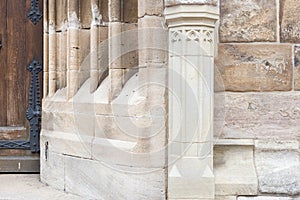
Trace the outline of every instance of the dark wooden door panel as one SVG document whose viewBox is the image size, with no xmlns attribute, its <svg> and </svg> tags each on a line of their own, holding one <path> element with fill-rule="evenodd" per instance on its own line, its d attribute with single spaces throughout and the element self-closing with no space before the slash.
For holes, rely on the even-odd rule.
<svg viewBox="0 0 300 200">
<path fill-rule="evenodd" d="M 7 114 L 6 109 L 7 111 L 6 84 L 6 74 L 7 66 L 6 68 L 7 54 L 7 30 L 6 32 L 7 26 L 7 20 L 6 4 L 7 0 L 2 0 L 0 4 L 0 37 L 2 45 L 1 49 L 0 50 L 0 77 L 1 75 L 0 82 L 0 126 L 6 126 L 7 120 Z"/>
<path fill-rule="evenodd" d="M 31 77 L 31 73 L 27 70 L 27 66 L 31 61 L 36 60 L 42 64 L 43 58 L 43 23 L 41 19 L 35 24 L 28 18 L 28 12 L 33 9 L 34 1 L 30 0 L 0 0 L 0 38 L 2 41 L 2 47 L 0 50 L 0 143 L 4 141 L 27 141 L 30 137 L 30 126 L 25 114 L 29 104 L 29 94 Z M 0 149 L 0 172 L 39 172 L 39 153 L 33 153 L 29 150 L 17 149 Z M 43 1 L 39 0 L 39 9 L 42 13 L 43 7 Z M 40 80 L 42 80 L 42 73 L 40 73 Z"/>
</svg>

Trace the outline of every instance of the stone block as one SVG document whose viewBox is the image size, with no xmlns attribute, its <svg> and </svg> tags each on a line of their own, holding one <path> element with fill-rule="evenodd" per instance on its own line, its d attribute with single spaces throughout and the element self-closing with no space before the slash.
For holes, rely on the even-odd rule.
<svg viewBox="0 0 300 200">
<path fill-rule="evenodd" d="M 103 116 L 99 115 L 96 119 L 95 133 L 96 133 L 92 148 L 93 155 L 93 159 L 113 164 L 138 167 L 158 167 L 163 168 L 165 164 L 166 149 L 165 145 L 166 141 L 165 122 L 163 118 L 153 119 L 149 121 L 150 118 L 144 117 L 134 117 L 112 116 Z"/>
<path fill-rule="evenodd" d="M 234 145 L 216 145 L 214 148 L 214 171 L 215 179 L 216 195 L 220 195 L 224 196 L 229 195 L 229 196 L 240 195 L 258 195 L 258 185 L 256 172 L 254 164 L 253 150 L 253 146 L 246 146 L 238 145 L 232 144 Z"/>
<path fill-rule="evenodd" d="M 300 45 L 296 45 L 298 46 L 294 46 L 294 89 L 296 90 L 300 90 Z"/>
<path fill-rule="evenodd" d="M 237 93 L 227 92 L 223 94 L 219 93 L 214 95 L 225 95 L 224 104 L 225 102 L 225 107 L 216 105 L 215 109 L 215 113 L 224 113 L 224 118 L 222 117 L 216 119 L 215 124 L 224 124 L 223 129 L 220 129 L 220 134 L 216 137 L 227 138 L 265 138 L 294 139 L 299 137 L 300 127 L 298 121 L 300 120 L 299 115 L 300 99 L 299 92 L 288 92 L 280 93 L 276 92 L 260 93 Z"/>
<path fill-rule="evenodd" d="M 220 3 L 220 35 L 220 42 L 253 42 L 272 41 L 276 41 L 277 27 L 276 0 L 264 0 L 266 1 L 254 0 L 241 1 L 239 0 L 221 0 Z"/>
<path fill-rule="evenodd" d="M 80 14 L 79 18 L 80 16 L 81 27 L 87 29 L 85 28 L 90 28 L 92 20 L 92 13 L 91 4 L 91 0 L 82 0 L 84 1 L 80 1 Z"/>
<path fill-rule="evenodd" d="M 129 23 L 137 23 L 138 17 L 138 0 L 128 0 L 123 2 L 123 13 L 124 11 L 123 17 L 123 21 Z"/>
<path fill-rule="evenodd" d="M 143 169 L 139 168 L 115 166 L 116 165 L 109 165 L 96 161 L 83 159 L 79 158 L 69 157 L 66 160 L 66 174 L 65 178 L 66 182 L 66 191 L 80 195 L 86 198 L 97 199 L 111 199 L 144 200 L 151 199 L 162 200 L 166 199 L 165 170 L 157 168 L 149 169 L 149 173 L 143 173 Z"/>
<path fill-rule="evenodd" d="M 168 197 L 171 199 L 214 199 L 215 190 L 214 183 L 214 177 L 211 166 L 212 161 L 212 157 L 203 158 L 191 157 L 181 157 L 173 163 L 169 163 L 169 169 L 168 174 L 169 172 L 168 183 Z"/>
<path fill-rule="evenodd" d="M 278 141 L 274 141 L 257 141 L 256 144 L 257 147 L 255 151 L 255 162 L 258 176 L 259 184 L 259 191 L 263 193 L 276 194 L 296 195 L 300 194 L 300 167 L 298 148 L 299 145 L 297 141 L 286 141 L 282 140 Z"/>
<path fill-rule="evenodd" d="M 139 25 L 138 39 L 139 49 L 139 66 L 156 65 L 162 65 L 167 63 L 168 59 L 168 32 L 163 27 L 163 17 L 153 16 L 147 16 L 140 19 L 138 23 Z"/>
<path fill-rule="evenodd" d="M 218 3 L 218 1 L 217 0 L 165 0 L 165 5 L 168 6 L 174 6 L 188 4 L 195 5 L 193 4 L 204 5 L 212 5 L 216 6 Z"/>
<path fill-rule="evenodd" d="M 216 195 L 215 200 L 237 200 L 237 197 L 235 196 L 217 196 Z"/>
<path fill-rule="evenodd" d="M 67 133 L 55 131 L 51 131 L 43 130 L 41 132 L 41 144 L 46 144 L 44 143 L 48 142 L 50 150 L 56 153 L 68 155 L 81 157 L 84 158 L 91 158 L 91 142 L 93 138 L 88 136 L 86 136 L 76 133 Z"/>
<path fill-rule="evenodd" d="M 300 8 L 299 1 L 297 0 L 280 0 L 280 32 L 281 30 L 280 36 L 281 42 L 296 43 L 300 43 L 300 33 L 299 35 L 300 29 L 300 24 L 299 20 L 300 16 L 299 10 Z"/>
<path fill-rule="evenodd" d="M 300 198 L 285 197 L 281 197 L 269 196 L 265 196 L 249 197 L 245 197 L 239 196 L 241 197 L 237 197 L 237 200 L 297 200 Z"/>
<path fill-rule="evenodd" d="M 142 17 L 146 15 L 152 16 L 150 15 L 162 16 L 164 9 L 164 1 L 162 0 L 146 0 L 142 1 L 139 1 L 138 8 L 138 15 L 140 19 Z"/>
<path fill-rule="evenodd" d="M 230 91 L 287 91 L 292 89 L 292 79 L 293 75 L 292 58 L 292 50 L 291 45 L 273 45 L 251 44 L 219 44 L 218 56 L 215 60 L 216 65 L 221 75 L 225 90 Z"/>
<path fill-rule="evenodd" d="M 41 142 L 41 172 L 40 177 L 42 182 L 54 188 L 60 190 L 64 190 L 65 188 L 64 176 L 65 177 L 64 171 L 65 169 L 64 163 L 64 159 L 62 155 L 60 154 L 55 153 L 48 149 L 46 154 L 45 149 L 45 144 Z M 47 158 L 45 157 L 47 154 Z"/>
</svg>

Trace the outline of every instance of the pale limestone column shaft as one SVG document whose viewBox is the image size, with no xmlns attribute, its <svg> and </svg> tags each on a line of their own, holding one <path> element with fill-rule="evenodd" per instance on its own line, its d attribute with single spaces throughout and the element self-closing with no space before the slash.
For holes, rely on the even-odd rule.
<svg viewBox="0 0 300 200">
<path fill-rule="evenodd" d="M 43 17 L 44 23 L 44 34 L 43 41 L 44 45 L 43 62 L 43 83 L 43 95 L 44 99 L 48 94 L 49 84 L 49 34 L 48 11 L 48 1 L 44 1 L 44 13 Z"/>
<path fill-rule="evenodd" d="M 97 88 L 99 84 L 100 75 L 99 72 L 98 52 L 98 48 L 100 44 L 100 37 L 99 32 L 100 34 L 99 27 L 101 22 L 100 15 L 100 8 L 98 7 L 99 3 L 99 0 L 93 0 L 91 1 L 92 19 L 91 28 L 90 32 L 91 36 L 90 43 L 90 47 L 91 51 L 90 55 L 90 73 L 91 81 L 90 88 L 90 92 L 94 92 Z"/>
<path fill-rule="evenodd" d="M 215 24 L 218 19 L 218 8 L 213 5 L 175 5 L 165 8 L 165 15 L 169 30 L 169 91 L 170 89 L 169 98 L 169 143 L 170 144 L 169 155 L 168 196 L 175 199 L 214 199 L 213 151 L 213 121 L 214 71 L 214 44 L 215 40 L 214 36 Z"/>
<path fill-rule="evenodd" d="M 69 0 L 68 3 L 68 26 L 67 41 L 68 45 L 67 58 L 67 98 L 71 98 L 75 95 L 79 88 L 79 65 L 80 67 L 79 58 L 79 31 L 80 27 L 79 16 L 79 1 L 77 0 Z"/>
<path fill-rule="evenodd" d="M 121 59 L 122 54 L 121 49 L 121 45 L 122 41 L 120 35 L 122 31 L 121 14 L 121 0 L 109 0 L 109 21 L 110 19 L 109 26 L 109 67 L 110 89 L 110 99 L 112 100 L 117 97 L 120 93 L 122 89 L 122 83 L 123 73 Z"/>
<path fill-rule="evenodd" d="M 56 14 L 56 0 L 49 0 L 49 96 L 52 96 L 56 91 L 56 75 L 57 57 L 56 48 L 57 46 L 55 26 Z"/>
</svg>

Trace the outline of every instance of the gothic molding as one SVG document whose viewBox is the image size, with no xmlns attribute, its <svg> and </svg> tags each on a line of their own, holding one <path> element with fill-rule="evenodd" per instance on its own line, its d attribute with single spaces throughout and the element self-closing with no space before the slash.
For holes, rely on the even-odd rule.
<svg viewBox="0 0 300 200">
<path fill-rule="evenodd" d="M 193 28 L 185 28 L 170 30 L 170 41 L 173 42 L 179 42 L 183 40 L 189 41 L 193 41 L 201 43 L 204 42 L 213 43 L 213 30 L 208 28 L 203 27 L 195 27 Z"/>
<path fill-rule="evenodd" d="M 169 28 L 173 27 L 192 26 L 204 26 L 214 28 L 216 22 L 219 18 L 219 10 L 217 6 L 207 5 L 177 5 L 179 6 L 166 7 L 165 10 L 165 18 Z"/>
</svg>

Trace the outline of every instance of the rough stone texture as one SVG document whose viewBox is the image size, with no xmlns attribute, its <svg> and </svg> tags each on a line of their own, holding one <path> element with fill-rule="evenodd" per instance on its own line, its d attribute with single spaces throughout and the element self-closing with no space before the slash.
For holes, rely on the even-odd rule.
<svg viewBox="0 0 300 200">
<path fill-rule="evenodd" d="M 240 196 L 242 197 L 237 197 L 237 200 L 299 200 L 300 198 L 284 197 L 267 196 L 263 196 L 251 197 L 244 197 Z"/>
<path fill-rule="evenodd" d="M 220 95 L 225 96 L 224 107 L 222 105 L 216 104 L 215 111 L 215 123 L 224 123 L 223 129 L 221 133 L 218 137 L 229 138 L 277 138 L 286 139 L 299 138 L 300 128 L 299 124 L 300 116 L 300 92 L 289 92 L 279 93 L 275 92 L 265 93 L 237 93 L 227 92 L 225 93 L 217 93 L 216 96 Z M 222 116 L 224 112 L 226 116 Z"/>
<path fill-rule="evenodd" d="M 65 178 L 66 182 L 66 191 L 80 195 L 86 198 L 99 199 L 104 199 L 145 200 L 151 199 L 160 200 L 165 199 L 165 169 L 147 169 L 151 171 L 143 174 L 143 169 L 139 168 L 134 169 L 134 168 L 109 165 L 100 162 L 71 157 L 66 157 L 66 170 L 65 168 L 66 176 Z"/>
<path fill-rule="evenodd" d="M 140 67 L 143 66 L 162 66 L 166 65 L 168 58 L 168 32 L 163 27 L 163 21 L 164 21 L 163 17 L 153 16 L 146 16 L 139 19 L 138 23 L 140 31 L 138 32 L 139 58 L 139 63 Z"/>
<path fill-rule="evenodd" d="M 216 195 L 215 200 L 235 200 L 238 198 L 235 196 L 217 196 Z"/>
<path fill-rule="evenodd" d="M 281 32 L 280 36 L 281 38 L 281 42 L 298 43 L 300 42 L 300 24 L 299 20 L 300 16 L 300 11 L 299 13 L 300 7 L 299 0 L 280 0 L 280 26 Z"/>
<path fill-rule="evenodd" d="M 258 175 L 259 185 L 259 190 L 263 193 L 278 194 L 296 195 L 300 194 L 300 170 L 299 149 L 299 145 L 298 141 L 287 141 L 282 140 L 278 141 L 256 141 L 255 162 L 256 166 Z"/>
<path fill-rule="evenodd" d="M 272 41 L 276 41 L 276 28 L 277 24 L 276 11 L 276 0 L 247 0 L 243 1 L 237 0 L 220 0 L 220 9 L 221 13 L 220 18 L 220 38 L 221 42 L 245 42 Z"/>
<path fill-rule="evenodd" d="M 82 200 L 82 198 L 78 196 L 70 194 L 64 193 L 63 191 L 59 191 L 40 183 L 39 180 L 39 175 L 27 174 L 0 174 L 0 199 L 3 200 L 42 200 L 40 199 L 47 200 Z"/>
<path fill-rule="evenodd" d="M 218 57 L 215 59 L 218 70 L 221 75 L 225 90 L 230 91 L 287 91 L 292 89 L 292 75 L 293 71 L 292 62 L 292 50 L 291 45 L 283 45 L 243 44 L 219 44 Z"/>
<path fill-rule="evenodd" d="M 67 28 L 66 26 L 67 22 L 67 3 L 69 3 L 65 0 L 56 0 L 56 31 L 61 31 Z"/>
<path fill-rule="evenodd" d="M 218 4 L 218 0 L 165 0 L 165 5 L 168 6 L 173 6 L 185 4 L 190 4 L 194 5 L 192 4 L 205 5 L 216 5 Z"/>
<path fill-rule="evenodd" d="M 300 45 L 296 45 L 298 46 L 294 46 L 294 89 L 296 90 L 300 90 Z"/>
<path fill-rule="evenodd" d="M 80 1 L 80 20 L 82 28 L 90 28 L 90 27 L 92 20 L 92 15 L 91 4 L 91 0 L 82 0 L 84 1 Z"/>
<path fill-rule="evenodd" d="M 257 186 L 258 188 L 257 178 L 254 164 L 253 153 L 253 146 L 243 146 L 227 145 L 225 146 L 221 145 L 217 145 L 214 149 L 214 170 L 216 189 L 216 195 L 232 195 L 230 196 L 239 195 L 257 195 L 258 193 Z"/>
<path fill-rule="evenodd" d="M 64 171 L 64 160 L 62 155 L 49 151 L 45 152 L 45 148 L 42 148 L 41 155 L 42 156 L 41 161 L 41 178 L 40 176 L 41 182 L 42 182 L 56 189 L 64 191 L 65 187 L 64 176 L 65 176 Z M 41 143 L 41 145 L 45 146 L 46 144 L 45 143 Z M 47 155 L 47 160 L 46 158 Z"/>
<path fill-rule="evenodd" d="M 162 0 L 142 0 L 144 1 L 139 1 L 138 10 L 138 16 L 141 17 L 145 16 L 146 15 L 154 15 L 161 16 L 163 14 L 164 8 L 164 1 Z"/>
<path fill-rule="evenodd" d="M 127 1 L 123 1 L 123 12 L 124 12 L 123 16 L 123 20 L 124 22 L 133 23 L 137 23 L 138 17 L 138 0 L 125 0 Z"/>
</svg>

